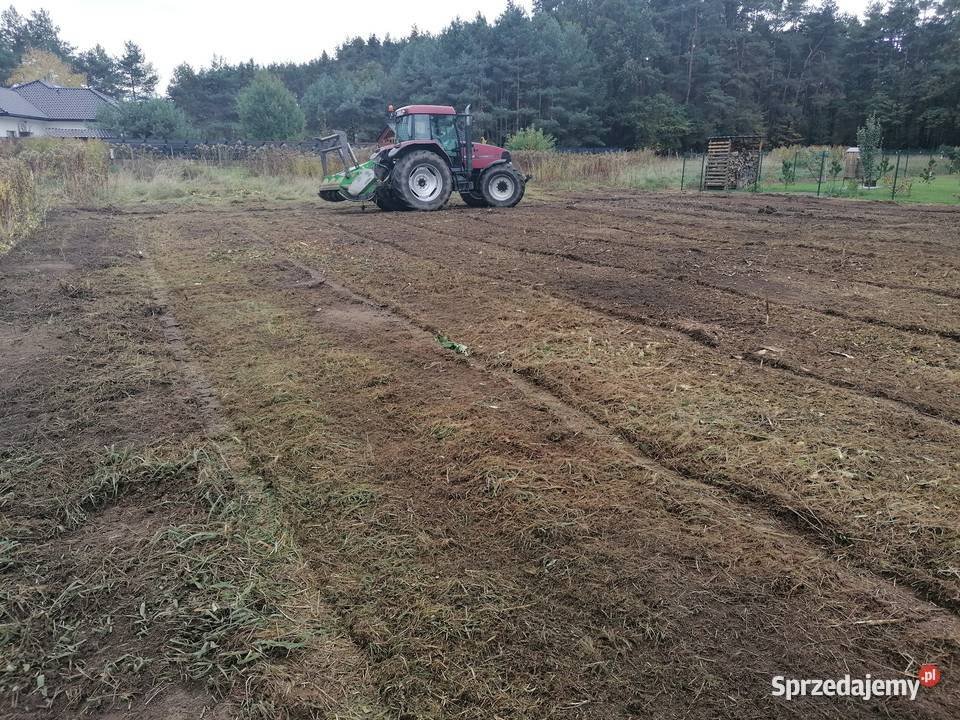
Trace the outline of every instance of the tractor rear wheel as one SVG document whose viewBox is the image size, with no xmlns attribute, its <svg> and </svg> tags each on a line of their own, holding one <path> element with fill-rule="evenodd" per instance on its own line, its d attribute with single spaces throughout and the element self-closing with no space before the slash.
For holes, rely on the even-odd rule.
<svg viewBox="0 0 960 720">
<path fill-rule="evenodd" d="M 393 182 L 393 192 L 410 208 L 421 211 L 430 211 L 439 209 L 448 201 L 453 187 L 453 178 L 448 164 L 435 153 L 424 150 L 417 150 L 403 156 L 396 164 L 392 172 Z"/>
<path fill-rule="evenodd" d="M 483 197 L 487 204 L 494 207 L 513 207 L 519 203 L 525 193 L 525 179 L 511 165 L 497 165 L 485 171 L 480 180 L 480 189 Z"/>
<path fill-rule="evenodd" d="M 463 201 L 467 206 L 476 208 L 483 207 L 488 207 L 489 205 L 481 194 L 474 192 L 461 192 L 460 195 Z"/>
</svg>

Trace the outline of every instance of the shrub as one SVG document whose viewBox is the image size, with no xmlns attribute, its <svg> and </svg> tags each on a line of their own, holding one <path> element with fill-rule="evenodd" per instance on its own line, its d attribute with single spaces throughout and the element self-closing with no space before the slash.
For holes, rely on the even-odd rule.
<svg viewBox="0 0 960 720">
<path fill-rule="evenodd" d="M 956 174 L 960 173 L 960 147 L 943 147 L 943 153 L 949 161 L 948 172 L 951 174 Z"/>
<path fill-rule="evenodd" d="M 796 167 L 793 161 L 786 160 L 782 160 L 781 179 L 784 185 L 789 185 L 796 181 Z"/>
<path fill-rule="evenodd" d="M 556 138 L 549 134 L 544 133 L 543 129 L 531 127 L 522 129 L 510 137 L 507 142 L 507 148 L 512 151 L 550 151 L 554 149 L 556 144 Z"/>
<path fill-rule="evenodd" d="M 935 179 L 935 173 L 937 162 L 933 157 L 930 157 L 926 166 L 920 171 L 920 179 L 922 183 L 929 184 Z"/>
<path fill-rule="evenodd" d="M 105 106 L 98 114 L 98 121 L 103 127 L 117 135 L 145 139 L 156 138 L 165 140 L 174 139 L 188 139 L 196 135 L 183 111 L 168 100 L 154 98 L 146 100 L 123 102 L 116 106 Z"/>
<path fill-rule="evenodd" d="M 835 182 L 839 176 L 843 171 L 844 167 L 842 162 L 836 158 L 831 158 L 829 169 L 829 174 L 832 181 Z"/>
</svg>

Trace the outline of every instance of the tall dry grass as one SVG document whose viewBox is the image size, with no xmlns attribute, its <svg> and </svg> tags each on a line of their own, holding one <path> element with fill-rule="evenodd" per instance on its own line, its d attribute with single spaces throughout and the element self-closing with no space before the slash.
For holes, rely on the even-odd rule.
<svg viewBox="0 0 960 720">
<path fill-rule="evenodd" d="M 318 156 L 300 151 L 294 148 L 271 146 L 254 147 L 239 145 L 217 144 L 215 145 L 199 145 L 195 150 L 197 162 L 206 166 L 229 167 L 243 167 L 253 175 L 277 177 L 302 177 L 317 178 L 322 177 L 322 166 Z"/>
<path fill-rule="evenodd" d="M 105 197 L 109 202 L 121 204 L 164 203 L 212 205 L 253 201 L 307 201 L 316 199 L 319 180 L 309 169 L 305 170 L 294 165 L 289 173 L 282 173 L 278 165 L 271 167 L 272 175 L 265 168 L 255 171 L 241 163 L 222 166 L 205 164 L 194 160 L 174 159 L 147 159 L 139 158 L 132 162 L 114 163 Z"/>
<path fill-rule="evenodd" d="M 107 184 L 109 161 L 109 149 L 103 142 L 47 138 L 32 138 L 0 142 L 0 251 L 8 249 L 16 239 L 36 229 L 42 222 L 48 209 L 66 199 L 75 202 L 87 202 L 103 191 Z"/>
<path fill-rule="evenodd" d="M 660 189 L 679 185 L 682 168 L 682 160 L 673 156 L 663 157 L 649 150 L 624 152 L 587 154 L 572 154 L 547 151 L 519 151 L 512 153 L 514 162 L 523 172 L 533 175 L 538 185 L 566 188 L 579 188 L 590 186 Z"/>
<path fill-rule="evenodd" d="M 8 249 L 15 239 L 35 229 L 41 223 L 44 212 L 43 204 L 40 199 L 35 175 L 27 164 L 20 160 L 0 157 L 0 254 Z"/>
</svg>

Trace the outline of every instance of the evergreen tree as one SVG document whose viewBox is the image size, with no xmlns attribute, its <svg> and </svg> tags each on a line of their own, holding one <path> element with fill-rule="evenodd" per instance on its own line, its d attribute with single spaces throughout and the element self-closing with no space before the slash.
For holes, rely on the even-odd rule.
<svg viewBox="0 0 960 720">
<path fill-rule="evenodd" d="M 295 97 L 283 84 L 278 77 L 266 72 L 260 72 L 254 78 L 237 96 L 237 108 L 241 128 L 246 138 L 253 140 L 284 140 L 297 137 L 302 133 L 305 121 L 303 112 L 297 104 Z"/>
<path fill-rule="evenodd" d="M 766 145 L 801 143 L 854 144 L 858 126 L 873 113 L 884 126 L 888 147 L 960 145 L 960 0 L 896 0 L 871 5 L 862 19 L 842 13 L 832 0 L 814 4 L 805 0 L 537 0 L 531 13 L 511 2 L 492 23 L 481 16 L 452 22 L 435 36 L 414 30 L 407 38 L 354 38 L 310 63 L 269 66 L 304 106 L 310 130 L 344 129 L 371 140 L 383 124 L 384 105 L 424 102 L 473 107 L 477 132 L 498 143 L 521 128 L 535 126 L 556 137 L 559 145 L 649 146 L 667 150 L 702 148 L 710 134 L 763 133 Z M 176 71 L 168 93 L 207 134 L 235 137 L 238 132 L 236 97 L 258 69 L 252 62 L 229 65 L 219 61 L 197 71 L 185 66 Z M 0 39 L 20 37 L 23 18 L 0 22 Z M 23 52 L 11 41 L 0 41 L 0 67 L 5 67 L 5 53 Z"/>
<path fill-rule="evenodd" d="M 98 44 L 93 48 L 78 54 L 73 64 L 77 71 L 85 75 L 89 86 L 110 96 L 115 97 L 121 95 L 121 84 L 123 80 L 117 60 L 108 54 L 104 48 Z"/>
<path fill-rule="evenodd" d="M 128 99 L 135 100 L 144 98 L 153 95 L 158 81 L 158 76 L 152 64 L 148 62 L 140 47 L 132 41 L 126 41 L 124 48 L 124 52 L 117 62 L 120 83 L 124 96 Z"/>
<path fill-rule="evenodd" d="M 345 84 L 333 75 L 324 75 L 310 85 L 305 92 L 301 102 L 301 106 L 305 115 L 307 128 L 324 133 L 334 129 L 334 118 L 338 118 L 338 112 L 346 94 Z"/>
</svg>

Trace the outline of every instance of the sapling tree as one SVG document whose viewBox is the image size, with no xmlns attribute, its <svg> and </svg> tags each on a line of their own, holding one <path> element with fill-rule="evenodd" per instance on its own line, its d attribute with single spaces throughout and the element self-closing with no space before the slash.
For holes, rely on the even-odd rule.
<svg viewBox="0 0 960 720">
<path fill-rule="evenodd" d="M 857 129 L 857 139 L 860 152 L 860 159 L 863 175 L 863 183 L 865 187 L 875 187 L 877 180 L 878 160 L 882 138 L 882 128 L 875 113 L 866 119 L 866 125 Z"/>
</svg>

